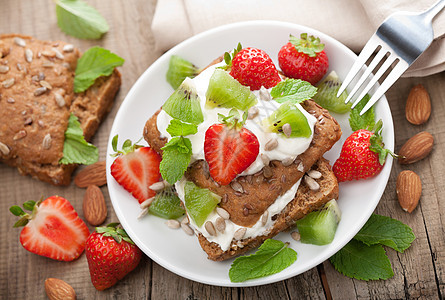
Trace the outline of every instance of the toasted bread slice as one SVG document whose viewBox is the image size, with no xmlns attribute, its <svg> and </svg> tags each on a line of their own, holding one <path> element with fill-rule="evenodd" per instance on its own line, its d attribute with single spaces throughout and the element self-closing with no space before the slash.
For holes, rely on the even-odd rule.
<svg viewBox="0 0 445 300">
<path fill-rule="evenodd" d="M 74 73 L 80 53 L 78 49 L 64 42 L 58 41 L 41 41 L 28 36 L 13 34 L 9 35 L 0 35 L 0 146 L 0 162 L 16 167 L 22 175 L 28 174 L 43 181 L 56 185 L 68 185 L 71 181 L 71 175 L 77 165 L 62 165 L 58 162 L 63 156 L 64 135 L 67 127 L 70 112 L 77 116 L 87 140 L 91 139 L 106 114 L 111 108 L 121 83 L 120 73 L 116 70 L 110 76 L 99 78 L 93 86 L 83 93 L 75 94 L 73 90 Z"/>
<path fill-rule="evenodd" d="M 217 243 L 210 242 L 201 234 L 197 235 L 201 246 L 211 260 L 220 261 L 228 259 L 242 254 L 262 244 L 266 239 L 271 238 L 283 231 L 294 226 L 296 221 L 311 212 L 320 208 L 330 200 L 338 198 L 338 183 L 329 163 L 325 158 L 320 158 L 311 169 L 319 171 L 322 175 L 320 179 L 315 179 L 320 186 L 318 190 L 311 190 L 303 179 L 293 200 L 284 208 L 280 214 L 272 217 L 272 219 L 276 218 L 272 228 L 268 234 L 240 240 L 232 240 L 229 250 L 223 251 Z"/>
</svg>

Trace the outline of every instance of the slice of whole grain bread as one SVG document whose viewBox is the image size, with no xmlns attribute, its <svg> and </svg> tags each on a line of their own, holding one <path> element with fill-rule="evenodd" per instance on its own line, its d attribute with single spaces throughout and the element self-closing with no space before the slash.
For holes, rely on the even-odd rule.
<svg viewBox="0 0 445 300">
<path fill-rule="evenodd" d="M 61 41 L 41 41 L 28 36 L 10 34 L 0 36 L 0 162 L 16 167 L 22 175 L 28 174 L 38 179 L 57 185 L 68 185 L 71 181 L 71 175 L 77 165 L 60 165 L 59 161 L 63 154 L 64 135 L 67 127 L 70 113 L 78 117 L 86 139 L 90 140 L 96 131 L 100 123 L 113 105 L 115 96 L 121 84 L 121 74 L 116 70 L 109 76 L 99 78 L 87 91 L 77 94 L 73 92 L 74 72 L 81 52 L 71 45 Z"/>
</svg>

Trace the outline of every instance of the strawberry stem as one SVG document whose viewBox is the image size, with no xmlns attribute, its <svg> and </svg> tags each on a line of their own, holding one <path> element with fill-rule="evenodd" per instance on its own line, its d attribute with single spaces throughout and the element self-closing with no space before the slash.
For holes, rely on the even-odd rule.
<svg viewBox="0 0 445 300">
<path fill-rule="evenodd" d="M 381 133 L 383 129 L 383 123 L 381 119 L 375 124 L 375 125 L 372 131 L 374 133 L 370 138 L 370 147 L 369 145 L 370 150 L 371 150 L 379 155 L 379 164 L 384 165 L 386 158 L 388 154 L 394 157 L 394 158 L 398 158 L 400 156 L 387 149 L 384 148 L 383 138 L 381 134 Z"/>
<path fill-rule="evenodd" d="M 106 226 L 98 227 L 95 228 L 95 229 L 97 233 L 102 233 L 104 237 L 105 236 L 111 236 L 117 243 L 121 243 L 122 241 L 123 240 L 129 243 L 134 245 L 134 243 L 123 228 L 122 227 L 120 223 L 111 223 Z"/>
</svg>

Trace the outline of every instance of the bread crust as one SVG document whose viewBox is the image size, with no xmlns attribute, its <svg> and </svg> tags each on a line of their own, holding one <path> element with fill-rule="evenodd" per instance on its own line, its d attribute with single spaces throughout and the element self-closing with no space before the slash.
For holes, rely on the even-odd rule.
<svg viewBox="0 0 445 300">
<path fill-rule="evenodd" d="M 41 41 L 28 36 L 14 34 L 0 35 L 0 66 L 4 66 L 0 76 L 0 143 L 7 147 L 7 151 L 0 152 L 0 162 L 16 167 L 22 175 L 28 174 L 38 179 L 56 185 L 68 185 L 71 180 L 71 173 L 75 170 L 76 165 L 60 165 L 59 161 L 63 156 L 63 148 L 70 112 L 78 117 L 86 139 L 90 140 L 96 131 L 100 123 L 111 108 L 121 83 L 120 73 L 116 70 L 110 76 L 99 78 L 93 86 L 83 93 L 75 94 L 73 90 L 74 82 L 74 73 L 80 53 L 78 49 L 74 48 L 64 52 L 64 47 L 69 45 L 62 41 Z M 11 79 L 15 82 L 10 86 L 5 87 L 2 83 Z"/>
</svg>

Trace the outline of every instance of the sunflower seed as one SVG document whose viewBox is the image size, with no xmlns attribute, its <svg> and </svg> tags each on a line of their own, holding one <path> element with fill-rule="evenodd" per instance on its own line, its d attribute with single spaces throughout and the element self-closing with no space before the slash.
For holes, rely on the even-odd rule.
<svg viewBox="0 0 445 300">
<path fill-rule="evenodd" d="M 213 223 L 211 221 L 207 221 L 204 226 L 206 230 L 211 236 L 215 236 L 217 234 Z"/>
<path fill-rule="evenodd" d="M 157 192 L 158 192 L 164 189 L 165 187 L 165 185 L 163 181 L 159 181 L 161 182 L 157 182 L 151 185 L 150 186 L 149 188 L 154 191 Z"/>
<path fill-rule="evenodd" d="M 268 166 L 265 166 L 263 169 L 263 174 L 265 178 L 271 178 L 273 175 L 272 169 Z"/>
<path fill-rule="evenodd" d="M 299 241 L 301 237 L 301 236 L 299 232 L 294 231 L 294 232 L 291 233 L 291 237 L 296 241 Z"/>
<path fill-rule="evenodd" d="M 43 149 L 46 149 L 47 150 L 51 148 L 52 140 L 50 133 L 46 134 L 43 140 L 42 145 Z"/>
<path fill-rule="evenodd" d="M 277 148 L 278 144 L 278 140 L 275 138 L 270 139 L 267 143 L 266 143 L 264 147 L 265 151 L 270 151 L 276 148 Z"/>
<path fill-rule="evenodd" d="M 310 177 L 305 175 L 304 178 L 305 182 L 311 190 L 315 191 L 319 190 L 320 186 L 319 185 L 314 179 Z"/>
<path fill-rule="evenodd" d="M 74 48 L 75 47 L 71 44 L 66 44 L 65 46 L 64 44 L 63 51 L 66 52 L 73 52 Z"/>
<path fill-rule="evenodd" d="M 45 68 L 52 68 L 54 65 L 54 63 L 49 61 L 46 61 L 42 63 L 42 66 Z"/>
<path fill-rule="evenodd" d="M 294 161 L 294 159 L 290 157 L 289 158 L 285 158 L 285 159 L 281 161 L 282 165 L 286 167 L 292 165 Z"/>
<path fill-rule="evenodd" d="M 38 77 L 40 81 L 45 80 L 45 76 L 46 77 L 44 73 L 43 72 L 39 72 L 38 75 Z"/>
<path fill-rule="evenodd" d="M 37 82 L 39 82 L 39 79 L 37 75 L 34 75 L 31 77 L 32 81 Z"/>
<path fill-rule="evenodd" d="M 45 87 L 39 87 L 41 88 L 37 88 L 34 92 L 34 95 L 37 96 L 39 96 L 43 94 L 47 91 L 47 88 Z"/>
<path fill-rule="evenodd" d="M 246 207 L 244 207 L 243 210 L 243 214 L 244 216 L 248 216 L 249 214 L 249 209 Z"/>
<path fill-rule="evenodd" d="M 253 176 L 251 175 L 247 175 L 246 177 L 246 181 L 250 184 L 254 183 L 253 182 Z"/>
<path fill-rule="evenodd" d="M 5 144 L 1 142 L 0 143 L 0 150 L 2 153 L 2 154 L 6 156 L 7 155 L 11 152 L 10 151 L 9 147 Z"/>
<path fill-rule="evenodd" d="M 33 53 L 31 49 L 27 48 L 26 50 L 25 48 L 25 58 L 28 63 L 31 63 L 33 58 Z"/>
<path fill-rule="evenodd" d="M 224 208 L 218 207 L 216 209 L 217 214 L 224 219 L 227 220 L 230 218 L 230 215 Z"/>
<path fill-rule="evenodd" d="M 181 227 L 180 222 L 174 219 L 170 219 L 166 221 L 166 224 L 169 228 L 173 229 L 177 229 Z"/>
<path fill-rule="evenodd" d="M 50 51 L 44 50 L 46 51 L 42 51 L 41 54 L 46 57 L 50 57 L 52 58 L 56 56 L 55 52 L 51 51 Z"/>
<path fill-rule="evenodd" d="M 15 103 L 15 100 L 13 98 L 9 98 L 8 97 L 7 102 L 13 104 L 11 103 Z"/>
<path fill-rule="evenodd" d="M 152 198 L 149 198 L 144 201 L 140 204 L 140 208 L 142 209 L 147 208 L 150 206 L 154 199 L 154 197 L 150 197 Z"/>
<path fill-rule="evenodd" d="M 188 216 L 186 214 L 185 217 L 181 220 L 181 224 L 189 224 L 190 223 L 189 220 Z"/>
<path fill-rule="evenodd" d="M 29 117 L 25 120 L 24 125 L 28 125 L 32 124 L 33 120 L 32 117 Z"/>
<path fill-rule="evenodd" d="M 22 64 L 18 63 L 16 64 L 17 70 L 22 71 L 26 73 L 27 73 L 27 71 L 26 66 L 25 68 Z"/>
<path fill-rule="evenodd" d="M 181 222 L 181 227 L 187 235 L 188 235 L 192 236 L 194 233 L 193 229 L 187 224 L 182 224 Z"/>
<path fill-rule="evenodd" d="M 60 107 L 64 107 L 66 103 L 64 97 L 58 93 L 53 94 L 55 95 L 55 100 L 58 106 Z"/>
<path fill-rule="evenodd" d="M 226 204 L 228 200 L 228 194 L 223 194 L 221 201 L 224 205 L 225 202 Z"/>
<path fill-rule="evenodd" d="M 283 133 L 284 133 L 286 137 L 290 137 L 292 132 L 292 129 L 290 124 L 288 123 L 284 124 L 282 127 Z"/>
<path fill-rule="evenodd" d="M 297 169 L 299 172 L 303 172 L 304 170 L 304 166 L 302 162 L 300 162 L 297 167 Z"/>
<path fill-rule="evenodd" d="M 234 239 L 237 240 L 241 240 L 244 236 L 247 230 L 244 226 L 243 228 L 239 228 L 236 232 L 235 230 L 234 237 Z"/>
<path fill-rule="evenodd" d="M 286 176 L 284 173 L 281 177 L 280 181 L 282 182 L 280 183 L 285 183 L 287 180 Z"/>
<path fill-rule="evenodd" d="M 14 43 L 19 46 L 21 47 L 25 47 L 26 45 L 26 44 L 25 40 L 19 37 L 14 37 Z"/>
<path fill-rule="evenodd" d="M 222 233 L 224 233 L 226 226 L 225 219 L 221 217 L 218 217 L 215 221 L 215 226 L 216 230 L 217 230 Z"/>
<path fill-rule="evenodd" d="M 6 74 L 9 70 L 9 66 L 5 65 L 0 65 L 0 73 L 2 74 Z"/>
<path fill-rule="evenodd" d="M 143 209 L 138 216 L 137 219 L 139 219 L 145 216 L 148 212 L 148 207 L 147 207 Z"/>
<path fill-rule="evenodd" d="M 308 175 L 314 179 L 318 179 L 321 178 L 322 174 L 322 173 L 316 170 L 311 170 L 307 172 Z"/>
<path fill-rule="evenodd" d="M 14 141 L 19 140 L 23 138 L 27 135 L 27 132 L 25 130 L 21 130 L 19 131 L 14 135 L 13 139 Z"/>
<path fill-rule="evenodd" d="M 263 226 L 267 223 L 268 218 L 269 214 L 270 213 L 266 210 L 261 217 L 261 221 Z"/>
<path fill-rule="evenodd" d="M 52 88 L 51 84 L 48 82 L 44 80 L 40 80 L 40 82 L 39 82 L 41 86 L 46 88 L 47 90 L 51 90 Z"/>
<path fill-rule="evenodd" d="M 5 88 L 8 88 L 12 86 L 13 84 L 14 86 L 15 80 L 14 78 L 10 78 L 8 79 L 7 79 L 2 82 L 2 86 Z"/>
<path fill-rule="evenodd" d="M 250 109 L 249 107 L 247 119 L 252 119 L 256 117 L 258 115 L 259 111 L 257 107 L 253 106 Z"/>
<path fill-rule="evenodd" d="M 269 165 L 270 161 L 270 159 L 268 155 L 263 153 L 260 155 L 262 162 L 263 160 L 264 165 Z"/>
<path fill-rule="evenodd" d="M 262 86 L 259 91 L 259 96 L 261 100 L 268 101 L 272 99 L 271 95 L 267 89 Z"/>
<path fill-rule="evenodd" d="M 237 181 L 232 181 L 230 184 L 231 188 L 236 192 L 238 192 L 243 193 L 244 191 L 244 190 L 241 184 Z"/>
<path fill-rule="evenodd" d="M 56 48 L 54 48 L 52 49 L 55 54 L 56 58 L 62 59 L 62 60 L 64 59 L 64 55 Z"/>
</svg>

